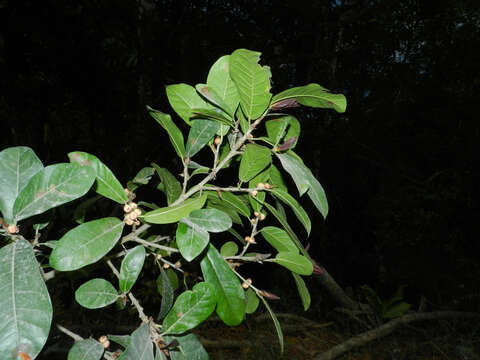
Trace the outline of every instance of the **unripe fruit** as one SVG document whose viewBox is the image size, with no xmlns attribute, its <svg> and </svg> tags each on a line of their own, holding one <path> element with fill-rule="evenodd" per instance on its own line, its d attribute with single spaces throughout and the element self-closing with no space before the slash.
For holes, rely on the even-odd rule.
<svg viewBox="0 0 480 360">
<path fill-rule="evenodd" d="M 125 224 L 130 226 L 133 225 L 134 221 L 129 217 L 126 217 L 124 220 Z"/>
<path fill-rule="evenodd" d="M 137 217 L 141 215 L 142 213 L 140 209 L 137 208 L 132 211 L 135 215 L 136 214 Z"/>
<path fill-rule="evenodd" d="M 126 213 L 130 213 L 132 211 L 132 207 L 128 204 L 125 204 L 123 208 L 123 211 Z"/>
<path fill-rule="evenodd" d="M 271 189 L 274 187 L 268 183 L 265 183 L 264 185 L 265 189 Z"/>
<path fill-rule="evenodd" d="M 250 278 L 246 279 L 242 284 L 242 286 L 245 290 L 246 289 L 252 284 L 252 279 Z"/>
<path fill-rule="evenodd" d="M 260 213 L 260 217 L 259 217 L 262 222 L 266 217 L 266 215 L 262 213 Z"/>
<path fill-rule="evenodd" d="M 246 242 L 250 244 L 256 244 L 255 239 L 254 237 L 246 236 L 245 239 Z"/>
<path fill-rule="evenodd" d="M 110 345 L 110 343 L 107 337 L 107 336 L 104 335 L 102 336 L 97 340 L 103 345 L 103 346 L 106 350 Z"/>
<path fill-rule="evenodd" d="M 255 217 L 259 217 L 260 215 L 260 213 L 256 211 L 255 210 L 254 215 Z"/>
<path fill-rule="evenodd" d="M 167 269 L 171 266 L 167 263 L 164 263 L 163 266 L 164 269 Z"/>
<path fill-rule="evenodd" d="M 258 191 L 256 190 L 252 190 L 250 193 L 251 196 L 255 197 L 258 193 Z"/>
<path fill-rule="evenodd" d="M 214 141 L 215 146 L 216 145 L 219 145 L 221 142 L 221 138 L 220 137 L 216 137 Z"/>
<path fill-rule="evenodd" d="M 137 209 L 138 205 L 134 202 L 129 202 L 129 204 L 132 210 L 133 210 Z"/>
<path fill-rule="evenodd" d="M 20 231 L 19 230 L 18 226 L 17 226 L 13 224 L 12 224 L 7 227 L 7 231 L 11 234 L 16 234 Z"/>
<path fill-rule="evenodd" d="M 265 186 L 268 184 L 264 184 L 260 182 L 261 183 L 258 183 L 256 187 L 260 189 L 268 188 Z"/>
</svg>

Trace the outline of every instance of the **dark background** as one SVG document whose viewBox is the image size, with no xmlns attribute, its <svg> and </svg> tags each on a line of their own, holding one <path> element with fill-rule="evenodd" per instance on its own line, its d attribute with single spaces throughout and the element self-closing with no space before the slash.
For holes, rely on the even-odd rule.
<svg viewBox="0 0 480 360">
<path fill-rule="evenodd" d="M 165 95 L 164 85 L 183 82 L 189 84 L 204 83 L 210 66 L 217 58 L 241 47 L 262 52 L 262 63 L 272 67 L 274 94 L 290 87 L 315 82 L 335 92 L 344 93 L 349 101 L 345 115 L 326 110 L 296 109 L 295 114 L 302 122 L 302 132 L 297 150 L 325 188 L 330 204 L 330 213 L 325 223 L 307 199 L 303 201 L 314 225 L 310 241 L 313 255 L 344 286 L 367 284 L 386 297 L 399 285 L 407 285 L 408 300 L 414 304 L 422 294 L 437 307 L 472 309 L 478 302 L 479 257 L 480 249 L 477 232 L 479 218 L 478 187 L 478 157 L 479 123 L 476 107 L 479 103 L 480 13 L 477 0 L 468 1 L 378 0 L 322 1 L 300 0 L 215 1 L 53 0 L 36 1 L 0 0 L 0 149 L 20 145 L 31 146 L 45 164 L 67 161 L 66 153 L 78 149 L 98 155 L 124 183 L 153 160 L 177 174 L 181 169 L 165 133 L 145 111 L 145 105 L 173 114 Z M 177 118 L 177 124 L 185 129 L 184 122 Z"/>
</svg>

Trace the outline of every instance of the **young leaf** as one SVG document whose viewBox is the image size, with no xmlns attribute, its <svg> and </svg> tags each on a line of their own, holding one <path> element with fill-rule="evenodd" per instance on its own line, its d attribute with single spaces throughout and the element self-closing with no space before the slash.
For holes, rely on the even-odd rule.
<svg viewBox="0 0 480 360">
<path fill-rule="evenodd" d="M 209 232 L 214 232 L 214 233 L 226 231 L 232 226 L 232 222 L 229 216 L 225 213 L 219 210 L 215 209 L 198 209 L 200 210 L 195 210 L 190 213 L 188 220 L 204 229 Z"/>
<path fill-rule="evenodd" d="M 91 338 L 86 339 L 75 342 L 73 346 L 69 349 L 67 360 L 100 360 L 105 350 L 102 344 Z"/>
<path fill-rule="evenodd" d="M 207 252 L 200 264 L 205 281 L 213 285 L 218 298 L 216 311 L 218 315 L 224 323 L 230 326 L 236 326 L 242 322 L 245 312 L 245 298 L 244 291 L 241 286 L 240 282 L 227 263 L 214 246 L 210 244 Z"/>
<path fill-rule="evenodd" d="M 192 290 L 188 290 L 181 294 L 176 300 L 174 305 L 163 321 L 162 328 L 163 334 L 181 334 L 195 327 L 208 318 L 215 308 L 217 298 L 213 286 L 206 282 L 200 282 L 195 285 Z"/>
<path fill-rule="evenodd" d="M 258 307 L 260 301 L 258 297 L 254 291 L 249 287 L 246 291 L 245 293 L 246 303 L 246 312 L 247 314 L 251 314 L 255 312 Z"/>
<path fill-rule="evenodd" d="M 274 247 L 278 252 L 293 252 L 298 253 L 298 249 L 296 245 L 292 241 L 288 234 L 283 230 L 277 227 L 272 226 L 268 226 L 262 228 L 260 232 L 270 245 Z"/>
<path fill-rule="evenodd" d="M 6 223 L 9 224 L 13 223 L 13 208 L 15 200 L 19 194 L 33 176 L 43 169 L 42 163 L 31 148 L 20 146 L 8 148 L 0 152 L 0 211 Z"/>
<path fill-rule="evenodd" d="M 192 109 L 199 108 L 208 108 L 207 103 L 201 98 L 193 87 L 189 85 L 181 83 L 182 84 L 178 84 L 170 85 L 166 87 L 166 93 L 170 104 L 174 110 L 187 124 L 191 125 L 192 123 L 190 119 L 192 115 Z"/>
<path fill-rule="evenodd" d="M 272 98 L 272 107 L 284 100 L 289 99 L 295 99 L 296 102 L 303 105 L 318 108 L 332 108 L 338 112 L 341 113 L 345 112 L 346 108 L 346 99 L 344 95 L 340 94 L 332 94 L 326 89 L 317 84 L 313 83 L 305 86 L 291 88 L 276 95 Z"/>
<path fill-rule="evenodd" d="M 122 234 L 124 223 L 115 217 L 99 219 L 84 223 L 67 232 L 58 242 L 55 247 L 50 256 L 50 266 L 59 271 L 69 271 L 78 269 L 97 261 L 107 254 L 115 245 Z"/>
<path fill-rule="evenodd" d="M 9 359 L 13 349 L 17 348 L 23 345 L 28 347 L 30 356 L 33 360 L 40 352 L 48 337 L 52 318 L 52 307 L 48 291 L 39 269 L 40 267 L 30 243 L 23 239 L 19 239 L 0 249 L 0 282 L 1 286 L 0 297 L 0 319 L 2 319 L 0 327 L 0 357 Z"/>
<path fill-rule="evenodd" d="M 236 255 L 238 251 L 238 246 L 235 242 L 231 241 L 229 241 L 225 243 L 221 246 L 220 253 L 223 257 L 232 256 Z"/>
<path fill-rule="evenodd" d="M 145 257 L 145 249 L 143 245 L 139 245 L 134 248 L 130 250 L 128 250 L 126 255 L 122 261 L 121 266 L 119 280 L 119 288 L 121 292 L 126 293 L 131 290 L 139 275 L 142 269 L 144 263 Z"/>
<path fill-rule="evenodd" d="M 209 233 L 201 227 L 195 224 L 190 221 L 187 222 L 188 219 L 182 219 L 178 224 L 176 234 L 176 238 L 177 244 L 181 254 L 186 260 L 190 262 L 202 252 L 209 243 Z"/>
<path fill-rule="evenodd" d="M 283 355 L 284 349 L 284 342 L 283 333 L 279 322 L 276 316 L 269 306 L 267 301 L 261 296 L 260 298 L 264 304 L 273 320 L 279 341 L 280 347 L 280 351 L 281 355 Z"/>
<path fill-rule="evenodd" d="M 305 311 L 307 311 L 310 306 L 311 302 L 311 298 L 307 287 L 302 277 L 296 273 L 295 272 L 291 272 L 291 273 L 294 278 L 297 288 L 299 294 Z"/>
<path fill-rule="evenodd" d="M 188 199 L 177 205 L 168 207 L 161 208 L 145 213 L 141 218 L 145 221 L 149 223 L 158 224 L 163 224 L 174 223 L 185 217 L 185 219 L 189 215 L 191 211 L 196 210 L 202 208 L 206 200 L 206 196 L 205 193 L 202 197 Z"/>
<path fill-rule="evenodd" d="M 109 305 L 113 303 L 117 300 L 118 296 L 117 291 L 112 284 L 108 281 L 100 278 L 96 278 L 88 281 L 82 285 L 76 290 L 75 295 L 75 300 L 82 306 L 89 309 L 95 309 L 104 307 Z"/>
<path fill-rule="evenodd" d="M 147 106 L 147 110 L 152 117 L 166 130 L 169 136 L 171 142 L 177 154 L 183 162 L 185 155 L 185 148 L 183 135 L 179 129 L 172 120 L 170 115 L 166 114 Z"/>
<path fill-rule="evenodd" d="M 193 121 L 188 137 L 186 148 L 186 155 L 190 158 L 192 157 L 206 145 L 213 137 L 219 129 L 220 125 L 217 121 L 209 120 L 203 120 L 198 119 Z"/>
<path fill-rule="evenodd" d="M 303 208 L 291 195 L 284 191 L 278 189 L 274 189 L 270 191 L 275 197 L 283 202 L 289 206 L 292 210 L 298 219 L 303 225 L 309 236 L 311 229 L 311 222 L 306 211 Z"/>
<path fill-rule="evenodd" d="M 245 115 L 248 120 L 257 119 L 263 114 L 270 104 L 271 95 L 270 90 L 271 86 L 270 84 L 271 72 L 269 67 L 259 65 L 259 63 L 261 53 L 252 51 L 245 49 L 238 49 L 231 54 L 230 59 L 230 75 L 237 87 L 240 99 L 240 104 Z"/>
<path fill-rule="evenodd" d="M 271 152 L 269 148 L 260 145 L 254 144 L 247 144 L 240 163 L 239 172 L 239 178 L 242 182 L 246 182 L 250 180 L 258 174 L 264 169 L 271 164 Z"/>
<path fill-rule="evenodd" d="M 209 72 L 207 79 L 207 85 L 216 92 L 228 107 L 231 112 L 229 114 L 233 117 L 240 101 L 237 88 L 230 76 L 229 68 L 230 56 L 226 55 L 221 57 L 214 63 Z"/>
<path fill-rule="evenodd" d="M 13 209 L 13 214 L 15 222 L 44 212 L 50 209 L 71 201 L 83 196 L 90 188 L 95 180 L 95 173 L 93 169 L 89 167 L 83 167 L 77 164 L 62 163 L 48 166 L 34 175 L 16 198 Z"/>
<path fill-rule="evenodd" d="M 172 204 L 181 195 L 182 189 L 180 182 L 176 179 L 174 175 L 170 173 L 167 169 L 160 167 L 157 164 L 153 163 L 152 164 L 159 176 L 163 185 L 164 191 L 167 197 L 167 201 L 168 205 Z"/>
<path fill-rule="evenodd" d="M 170 309 L 173 303 L 175 289 L 178 288 L 178 279 L 176 275 L 172 269 L 167 269 L 167 271 L 170 270 L 169 274 L 173 274 L 173 277 L 168 275 L 166 271 L 161 266 L 160 268 L 161 275 L 157 278 L 157 289 L 162 290 L 158 292 L 162 295 L 161 305 L 159 313 L 157 317 L 157 321 L 164 318 Z M 176 284 L 172 284 L 174 282 L 169 279 L 171 278 L 176 280 Z M 160 283 L 160 287 L 158 279 L 161 279 Z"/>
<path fill-rule="evenodd" d="M 123 204 L 128 201 L 128 197 L 125 192 L 123 187 L 110 169 L 95 156 L 84 152 L 72 152 L 68 154 L 70 162 L 78 164 L 82 166 L 89 166 L 95 171 L 96 177 L 96 184 L 95 191 L 99 194 L 112 200 L 118 203 Z"/>
<path fill-rule="evenodd" d="M 276 256 L 274 260 L 277 263 L 298 274 L 303 275 L 311 275 L 313 271 L 313 265 L 311 261 L 307 258 L 301 255 L 296 252 L 279 252 Z"/>
<path fill-rule="evenodd" d="M 208 354 L 201 343 L 193 333 L 190 333 L 185 335 L 179 336 L 166 336 L 165 339 L 167 343 L 177 339 L 179 345 L 176 348 L 169 351 L 170 359 L 173 360 L 208 360 L 209 358 Z"/>
<path fill-rule="evenodd" d="M 130 337 L 130 341 L 128 346 L 122 354 L 118 358 L 118 360 L 154 360 L 153 353 L 153 347 L 152 340 L 150 334 L 150 323 L 145 323 L 135 330 Z"/>
</svg>

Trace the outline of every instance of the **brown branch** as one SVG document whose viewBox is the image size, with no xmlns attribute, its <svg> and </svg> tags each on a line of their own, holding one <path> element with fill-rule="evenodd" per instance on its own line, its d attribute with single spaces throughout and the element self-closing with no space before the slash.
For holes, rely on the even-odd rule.
<svg viewBox="0 0 480 360">
<path fill-rule="evenodd" d="M 480 318 L 480 314 L 476 313 L 449 311 L 439 311 L 435 312 L 407 314 L 399 318 L 392 320 L 385 324 L 351 338 L 348 340 L 317 356 L 314 360 L 330 360 L 334 359 L 348 351 L 356 347 L 362 346 L 374 340 L 388 335 L 402 325 L 405 325 L 414 322 L 447 318 Z"/>
</svg>

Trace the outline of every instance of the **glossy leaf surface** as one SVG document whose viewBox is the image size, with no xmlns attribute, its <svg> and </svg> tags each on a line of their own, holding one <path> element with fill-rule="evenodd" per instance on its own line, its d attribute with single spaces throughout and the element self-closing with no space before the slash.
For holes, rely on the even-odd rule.
<svg viewBox="0 0 480 360">
<path fill-rule="evenodd" d="M 246 303 L 246 312 L 247 314 L 251 314 L 255 312 L 258 307 L 260 301 L 258 297 L 255 292 L 250 288 L 248 288 L 245 293 Z"/>
<path fill-rule="evenodd" d="M 82 166 L 86 166 L 90 167 L 95 171 L 96 177 L 96 182 L 95 191 L 99 194 L 121 204 L 128 202 L 128 197 L 122 185 L 117 179 L 111 170 L 95 156 L 84 152 L 72 152 L 67 155 L 72 163 L 76 163 Z"/>
<path fill-rule="evenodd" d="M 144 262 L 146 253 L 143 245 L 139 245 L 134 248 L 127 251 L 127 253 L 122 261 L 121 266 L 119 278 L 119 287 L 120 291 L 124 293 L 128 292 L 132 288 L 136 281 L 142 269 Z"/>
<path fill-rule="evenodd" d="M 275 262 L 298 274 L 303 275 L 311 275 L 313 271 L 313 265 L 311 261 L 307 258 L 303 256 L 298 254 L 298 252 L 279 252 L 275 258 Z"/>
<path fill-rule="evenodd" d="M 245 298 L 244 291 L 238 279 L 231 269 L 227 262 L 223 258 L 215 247 L 210 244 L 207 252 L 201 262 L 202 273 L 205 281 L 213 285 L 216 294 L 218 298 L 216 311 L 218 315 L 224 323 L 230 326 L 234 326 L 240 324 L 245 313 Z"/>
<path fill-rule="evenodd" d="M 262 228 L 260 232 L 263 236 L 269 243 L 272 246 L 279 252 L 294 252 L 298 253 L 298 249 L 291 239 L 287 232 L 277 227 L 272 226 L 268 226 Z"/>
<path fill-rule="evenodd" d="M 188 137 L 186 148 L 186 156 L 192 157 L 204 147 L 213 137 L 220 128 L 219 122 L 212 120 L 193 120 L 191 128 Z"/>
<path fill-rule="evenodd" d="M 141 217 L 147 222 L 157 224 L 163 224 L 174 223 L 185 217 L 185 219 L 189 215 L 191 211 L 196 210 L 202 208 L 206 200 L 207 194 L 197 198 L 192 198 L 188 199 L 177 205 L 158 209 L 146 213 Z"/>
<path fill-rule="evenodd" d="M 196 224 L 192 223 L 187 219 L 182 219 L 178 224 L 176 234 L 176 238 L 177 244 L 181 254 L 186 260 L 190 262 L 202 252 L 209 243 L 209 233 L 204 229 Z"/>
<path fill-rule="evenodd" d="M 39 265 L 35 257 L 32 247 L 28 241 L 20 239 L 5 246 L 0 249 L 0 357 L 4 356 L 8 360 L 14 349 L 25 348 L 32 359 L 39 354 L 47 339 L 50 329 L 52 317 L 52 307 L 48 291 L 39 269 Z"/>
<path fill-rule="evenodd" d="M 269 148 L 260 145 L 254 144 L 247 144 L 240 163 L 239 174 L 239 178 L 242 182 L 246 182 L 250 180 L 258 174 L 270 164 L 272 160 L 271 157 L 271 152 Z"/>
<path fill-rule="evenodd" d="M 199 108 L 206 108 L 207 106 L 206 102 L 200 97 L 194 87 L 182 83 L 178 84 L 170 85 L 166 87 L 166 93 L 170 104 L 174 110 L 187 124 L 191 125 L 193 122 L 189 119 L 192 115 L 192 109 Z"/>
<path fill-rule="evenodd" d="M 199 226 L 205 230 L 209 232 L 214 232 L 214 233 L 226 231 L 228 229 L 232 226 L 232 222 L 229 216 L 225 213 L 217 209 L 199 209 L 191 212 L 188 219 L 193 223 Z"/>
<path fill-rule="evenodd" d="M 82 306 L 89 309 L 95 309 L 104 307 L 113 303 L 117 300 L 118 296 L 117 291 L 112 284 L 108 281 L 100 278 L 95 278 L 97 279 L 92 279 L 83 284 L 76 290 L 75 294 L 75 298 L 78 303 Z"/>
<path fill-rule="evenodd" d="M 48 166 L 34 175 L 20 193 L 15 201 L 13 211 L 13 215 L 16 221 L 24 219 L 34 215 L 40 214 L 50 209 L 71 201 L 83 196 L 90 188 L 95 180 L 95 173 L 93 169 L 89 167 L 83 167 L 77 164 L 62 163 Z"/>
<path fill-rule="evenodd" d="M 223 257 L 234 256 L 237 254 L 238 250 L 238 246 L 235 242 L 231 241 L 229 241 L 225 243 L 221 246 L 220 253 Z"/>
<path fill-rule="evenodd" d="M 208 74 L 207 81 L 207 85 L 214 90 L 229 108 L 229 114 L 233 117 L 240 101 L 237 88 L 230 76 L 230 55 L 226 55 L 219 58 L 212 66 Z"/>
<path fill-rule="evenodd" d="M 71 349 L 69 350 L 67 360 L 100 360 L 102 357 L 104 352 L 104 348 L 102 344 L 95 340 L 90 338 L 75 342 Z"/>
<path fill-rule="evenodd" d="M 307 234 L 310 234 L 311 228 L 311 222 L 309 217 L 307 213 L 303 208 L 297 201 L 296 199 L 286 192 L 279 189 L 273 189 L 271 192 L 275 197 L 283 202 L 289 206 L 292 210 L 298 219 L 302 224 L 307 232 Z"/>
<path fill-rule="evenodd" d="M 50 264 L 54 269 L 62 271 L 69 271 L 78 269 L 97 261 L 107 254 L 115 245 L 122 234 L 124 223 L 115 217 L 99 219 L 84 223 L 67 232 L 58 242 L 55 247 L 50 256 Z"/>
<path fill-rule="evenodd" d="M 152 117 L 166 130 L 169 136 L 171 142 L 177 154 L 183 162 L 185 155 L 185 151 L 184 138 L 182 133 L 172 120 L 170 115 L 166 114 L 147 106 L 147 110 Z"/>
<path fill-rule="evenodd" d="M 208 318 L 215 308 L 217 298 L 213 286 L 206 282 L 200 282 L 195 285 L 192 290 L 188 290 L 181 294 L 176 300 L 174 305 L 163 321 L 162 330 L 164 334 L 181 334 L 195 327 Z"/>
<path fill-rule="evenodd" d="M 223 205 L 227 207 L 230 207 L 240 214 L 247 218 L 250 218 L 251 214 L 250 208 L 239 198 L 240 197 L 229 192 L 223 192 L 220 196 L 215 192 L 207 192 L 209 200 Z"/>
<path fill-rule="evenodd" d="M 4 219 L 7 224 L 13 223 L 13 208 L 16 198 L 34 175 L 43 169 L 42 163 L 31 148 L 20 146 L 8 148 L 0 152 L 0 211 Z"/>
<path fill-rule="evenodd" d="M 307 311 L 310 306 L 311 302 L 311 299 L 310 294 L 306 285 L 305 282 L 301 276 L 294 272 L 290 272 L 294 278 L 297 288 L 299 294 L 305 311 Z"/>
<path fill-rule="evenodd" d="M 170 173 L 167 169 L 160 167 L 157 164 L 153 163 L 152 164 L 160 178 L 161 182 L 162 182 L 164 191 L 166 195 L 168 205 L 172 204 L 181 195 L 182 189 L 180 182 L 176 179 L 174 175 Z"/>
<path fill-rule="evenodd" d="M 119 360 L 154 360 L 153 353 L 153 345 L 150 334 L 150 323 L 144 323 L 131 334 L 130 339 L 129 345 L 118 359 Z"/>
</svg>

